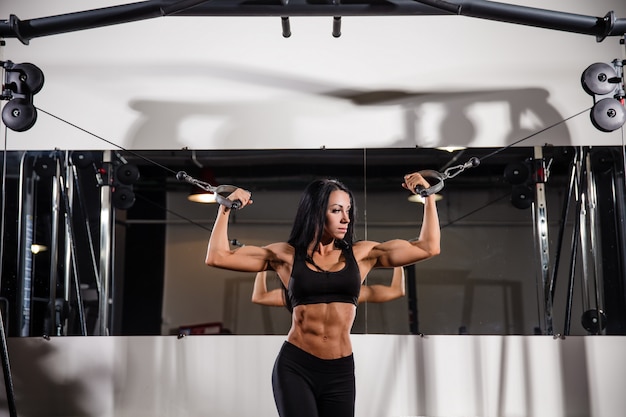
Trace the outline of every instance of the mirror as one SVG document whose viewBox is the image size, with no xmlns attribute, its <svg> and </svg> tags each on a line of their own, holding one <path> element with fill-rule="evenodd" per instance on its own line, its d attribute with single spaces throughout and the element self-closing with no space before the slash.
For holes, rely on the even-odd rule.
<svg viewBox="0 0 626 417">
<path fill-rule="evenodd" d="M 251 303 L 255 275 L 215 269 L 204 265 L 206 246 L 218 205 L 189 202 L 190 183 L 176 179 L 179 171 L 210 183 L 237 185 L 250 190 L 255 204 L 233 215 L 230 236 L 233 246 L 266 244 L 287 239 L 300 194 L 309 181 L 322 176 L 340 179 L 355 193 L 357 212 L 357 238 L 379 241 L 395 238 L 418 238 L 422 212 L 421 204 L 408 201 L 409 193 L 401 187 L 403 174 L 417 170 L 430 169 L 447 173 L 438 207 L 442 232 L 442 253 L 438 257 L 404 268 L 404 296 L 382 303 L 364 303 L 359 306 L 353 333 L 422 334 L 559 334 L 620 333 L 626 321 L 619 312 L 624 305 L 624 295 L 605 289 L 623 282 L 620 246 L 614 243 L 623 236 L 623 159 L 620 147 L 579 148 L 547 147 L 474 148 L 452 151 L 421 148 L 191 151 L 7 152 L 6 159 L 2 306 L 9 336 L 96 334 L 130 335 L 211 334 L 287 334 L 291 319 L 286 309 Z M 373 270 L 365 285 L 390 285 L 393 270 Z M 277 278 L 269 272 L 267 289 L 277 288 Z M 31 244 L 42 244 L 47 250 L 31 251 Z M 472 157 L 479 159 L 479 166 L 467 166 Z"/>
</svg>

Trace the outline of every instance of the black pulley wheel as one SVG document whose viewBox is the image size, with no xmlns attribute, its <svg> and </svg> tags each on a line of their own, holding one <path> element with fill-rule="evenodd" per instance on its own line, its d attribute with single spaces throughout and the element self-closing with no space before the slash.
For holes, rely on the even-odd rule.
<svg viewBox="0 0 626 417">
<path fill-rule="evenodd" d="M 607 315 L 601 310 L 591 309 L 584 312 L 581 319 L 581 324 L 589 333 L 596 334 L 606 327 L 607 319 Z"/>
<path fill-rule="evenodd" d="M 33 104 L 26 99 L 16 98 L 9 101 L 2 110 L 2 122 L 10 129 L 17 132 L 22 132 L 31 128 L 35 123 L 37 119 L 37 113 Z"/>
<path fill-rule="evenodd" d="M 599 130 L 606 132 L 612 132 L 622 127 L 626 121 L 626 109 L 619 100 L 612 98 L 606 98 L 596 102 L 591 110 L 590 117 L 593 125 Z"/>
<path fill-rule="evenodd" d="M 613 66 L 605 63 L 594 63 L 587 68 L 583 73 L 581 77 L 581 83 L 584 90 L 590 95 L 605 95 L 611 93 L 616 87 L 616 83 L 613 81 L 616 79 L 617 75 L 616 71 Z"/>
<path fill-rule="evenodd" d="M 91 166 L 94 161 L 94 157 L 92 153 L 87 151 L 73 151 L 71 155 L 71 159 L 73 164 L 82 169 Z"/>
<path fill-rule="evenodd" d="M 512 187 L 511 196 L 511 202 L 513 206 L 519 209 L 527 209 L 531 206 L 534 199 L 534 190 L 530 186 L 524 185 L 517 185 Z"/>
<path fill-rule="evenodd" d="M 38 67 L 30 63 L 15 64 L 10 71 L 9 74 L 15 73 L 19 79 L 20 82 L 26 85 L 27 91 L 16 91 L 19 93 L 25 93 L 36 94 L 42 89 L 44 82 L 44 74 Z"/>
<path fill-rule="evenodd" d="M 56 174 L 56 163 L 54 159 L 47 156 L 38 157 L 34 165 L 34 169 L 37 174 L 38 175 L 43 178 L 50 178 Z"/>
<path fill-rule="evenodd" d="M 116 172 L 116 176 L 119 181 L 123 184 L 127 185 L 131 185 L 135 183 L 139 179 L 140 175 L 139 171 L 136 165 L 130 164 L 124 164 L 117 167 Z"/>
<path fill-rule="evenodd" d="M 114 207 L 122 210 L 126 210 L 132 207 L 135 201 L 135 195 L 133 191 L 128 187 L 116 187 L 112 194 L 112 200 Z"/>
<path fill-rule="evenodd" d="M 530 176 L 530 170 L 527 164 L 520 162 L 516 162 L 508 164 L 505 168 L 504 175 L 506 181 L 513 185 L 517 185 L 522 184 L 528 180 Z"/>
</svg>

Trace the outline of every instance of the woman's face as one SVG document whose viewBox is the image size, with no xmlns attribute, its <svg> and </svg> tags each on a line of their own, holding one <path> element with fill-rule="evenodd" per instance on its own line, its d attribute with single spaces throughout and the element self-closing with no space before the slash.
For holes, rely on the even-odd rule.
<svg viewBox="0 0 626 417">
<path fill-rule="evenodd" d="M 343 240 L 348 230 L 348 226 L 350 222 L 349 212 L 351 208 L 349 193 L 340 190 L 336 190 L 330 193 L 326 213 L 325 234 L 330 238 L 337 240 Z"/>
</svg>

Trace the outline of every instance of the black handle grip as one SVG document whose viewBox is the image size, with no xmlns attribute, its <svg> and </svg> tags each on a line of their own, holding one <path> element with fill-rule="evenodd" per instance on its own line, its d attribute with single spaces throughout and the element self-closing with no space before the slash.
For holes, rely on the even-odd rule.
<svg viewBox="0 0 626 417">
<path fill-rule="evenodd" d="M 426 188 L 426 187 L 419 185 L 415 187 L 415 191 L 417 195 L 418 194 L 422 197 L 426 197 L 430 195 L 435 193 L 435 191 L 433 187 Z"/>
<path fill-rule="evenodd" d="M 221 185 L 215 188 L 216 199 L 219 204 L 224 206 L 230 209 L 236 210 L 242 208 L 242 203 L 240 200 L 236 200 L 232 201 L 227 198 L 227 195 L 229 195 L 237 189 L 238 187 L 231 185 Z"/>
<path fill-rule="evenodd" d="M 232 201 L 218 193 L 216 195 L 216 199 L 217 203 L 230 209 L 236 210 L 240 208 L 241 208 L 241 204 L 242 204 L 240 200 L 236 200 Z"/>
<path fill-rule="evenodd" d="M 418 194 L 423 197 L 427 197 L 440 191 L 444 186 L 444 175 L 437 171 L 433 170 L 423 170 L 418 172 L 429 182 L 430 186 L 427 188 L 421 185 L 417 185 L 414 190 Z"/>
</svg>

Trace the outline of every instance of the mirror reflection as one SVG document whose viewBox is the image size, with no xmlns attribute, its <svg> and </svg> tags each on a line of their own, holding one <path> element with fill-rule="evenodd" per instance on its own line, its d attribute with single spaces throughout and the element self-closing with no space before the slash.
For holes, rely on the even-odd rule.
<svg viewBox="0 0 626 417">
<path fill-rule="evenodd" d="M 286 334 L 292 322 L 278 278 L 272 270 L 260 276 L 205 266 L 204 259 L 218 204 L 192 202 L 191 195 L 200 190 L 179 174 L 210 185 L 232 185 L 250 190 L 255 204 L 231 215 L 228 234 L 232 248 L 287 240 L 300 196 L 307 184 L 315 178 L 336 178 L 348 186 L 355 196 L 357 240 L 416 239 L 420 233 L 423 205 L 401 186 L 405 173 L 429 169 L 431 186 L 442 185 L 436 196 L 441 229 L 441 255 L 400 269 L 375 269 L 366 277 L 352 333 L 417 334 L 623 334 L 626 325 L 624 293 L 613 289 L 623 287 L 623 224 L 624 196 L 622 149 L 616 147 L 582 148 L 545 146 L 448 150 L 419 148 L 198 151 L 35 151 L 6 153 L 3 234 L 2 310 L 8 336 L 78 335 Z"/>
</svg>

